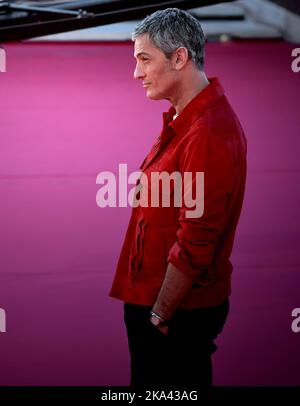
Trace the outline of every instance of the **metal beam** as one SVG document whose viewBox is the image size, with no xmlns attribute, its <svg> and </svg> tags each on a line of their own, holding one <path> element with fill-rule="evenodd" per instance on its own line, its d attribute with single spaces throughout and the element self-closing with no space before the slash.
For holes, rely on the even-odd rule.
<svg viewBox="0 0 300 406">
<path fill-rule="evenodd" d="M 175 7 L 187 9 L 215 4 L 225 2 L 221 0 L 172 0 L 168 1 L 154 0 L 142 3 L 137 0 L 115 0 L 113 1 L 80 1 L 70 2 L 59 5 L 55 5 L 55 9 L 74 10 L 82 10 L 81 12 L 69 17 L 58 15 L 54 18 L 48 13 L 27 10 L 27 16 L 15 17 L 13 9 L 14 3 L 10 2 L 8 8 L 9 11 L 6 20 L 0 19 L 0 42 L 6 42 L 26 39 L 69 31 L 76 30 L 119 22 L 144 18 L 147 15 L 157 10 L 169 7 Z M 224 0 L 228 3 L 232 0 Z"/>
</svg>

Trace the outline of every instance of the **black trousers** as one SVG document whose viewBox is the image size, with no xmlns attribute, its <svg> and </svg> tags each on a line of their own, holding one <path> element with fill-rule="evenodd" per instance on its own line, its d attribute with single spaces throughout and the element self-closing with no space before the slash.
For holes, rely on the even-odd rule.
<svg viewBox="0 0 300 406">
<path fill-rule="evenodd" d="M 178 309 L 171 318 L 168 334 L 165 335 L 152 325 L 149 318 L 151 307 L 124 303 L 124 319 L 127 331 L 129 348 L 131 359 L 131 373 L 130 386 L 162 385 L 193 386 L 208 388 L 212 386 L 212 365 L 211 356 L 217 349 L 214 340 L 222 330 L 229 311 L 229 300 L 227 299 L 216 307 L 187 310 Z"/>
</svg>

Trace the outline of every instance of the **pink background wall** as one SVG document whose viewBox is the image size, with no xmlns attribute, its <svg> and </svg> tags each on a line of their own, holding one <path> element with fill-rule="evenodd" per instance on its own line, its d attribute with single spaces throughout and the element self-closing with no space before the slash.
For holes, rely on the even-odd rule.
<svg viewBox="0 0 300 406">
<path fill-rule="evenodd" d="M 96 204 L 96 175 L 103 170 L 117 173 L 119 163 L 127 163 L 130 172 L 138 168 L 161 128 L 161 112 L 168 108 L 167 102 L 152 102 L 146 99 L 144 89 L 133 78 L 134 58 L 131 44 L 91 44 L 19 43 L 5 46 L 7 54 L 7 72 L 0 75 L 0 306 L 6 310 L 8 332 L 0 334 L 0 385 L 128 385 L 129 358 L 122 316 L 122 303 L 109 298 L 108 294 L 130 213 L 130 208 L 99 208 Z M 291 331 L 291 310 L 300 306 L 300 272 L 299 161 L 300 133 L 299 94 L 300 76 L 290 71 L 292 46 L 280 41 L 219 43 L 208 43 L 206 73 L 220 78 L 228 96 L 244 127 L 248 139 L 249 167 L 245 200 L 232 258 L 234 266 L 231 312 L 214 358 L 216 385 L 300 385 L 300 333 L 296 334 Z"/>
</svg>

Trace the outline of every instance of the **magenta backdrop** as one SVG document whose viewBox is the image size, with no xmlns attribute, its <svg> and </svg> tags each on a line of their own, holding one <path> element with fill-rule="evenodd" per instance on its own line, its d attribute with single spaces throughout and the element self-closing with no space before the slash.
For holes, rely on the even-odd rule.
<svg viewBox="0 0 300 406">
<path fill-rule="evenodd" d="M 146 99 L 144 90 L 133 78 L 134 61 L 132 44 L 90 43 L 86 44 L 24 43 L 5 45 L 7 56 L 7 73 L 0 73 L 0 307 L 6 310 L 8 332 L 0 334 L 0 385 L 128 385 L 129 358 L 122 316 L 122 303 L 109 298 L 108 294 L 130 213 L 128 208 L 99 208 L 96 204 L 96 175 L 102 171 L 118 172 L 118 163 L 127 163 L 130 172 L 138 168 L 161 128 L 161 114 L 169 105 L 165 102 L 153 102 Z M 291 331 L 291 310 L 300 306 L 300 261 L 299 170 L 300 124 L 299 103 L 300 75 L 291 71 L 291 44 L 277 41 L 208 43 L 206 72 L 211 76 L 219 76 L 247 134 L 249 151 L 249 168 L 245 201 L 232 258 L 235 266 L 230 316 L 222 336 L 218 339 L 219 351 L 214 355 L 215 385 L 300 385 L 300 335 Z"/>
</svg>

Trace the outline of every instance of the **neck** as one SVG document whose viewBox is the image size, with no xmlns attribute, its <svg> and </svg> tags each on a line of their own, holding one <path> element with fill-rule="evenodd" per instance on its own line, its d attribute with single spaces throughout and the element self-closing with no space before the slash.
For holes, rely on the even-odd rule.
<svg viewBox="0 0 300 406">
<path fill-rule="evenodd" d="M 196 73 L 188 77 L 185 81 L 181 82 L 175 94 L 169 100 L 175 109 L 177 114 L 178 116 L 188 103 L 199 93 L 209 84 L 209 82 L 204 72 L 197 71 Z"/>
</svg>

